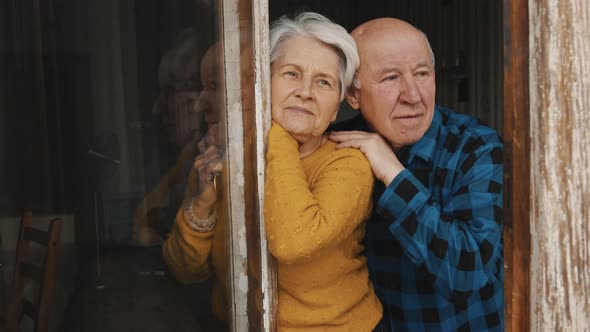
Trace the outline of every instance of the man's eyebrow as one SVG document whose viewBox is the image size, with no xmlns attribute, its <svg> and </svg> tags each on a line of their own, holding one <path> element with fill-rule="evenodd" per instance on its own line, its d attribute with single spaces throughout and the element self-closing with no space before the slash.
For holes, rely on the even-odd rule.
<svg viewBox="0 0 590 332">
<path fill-rule="evenodd" d="M 384 75 L 395 71 L 399 68 L 398 67 L 394 65 L 390 65 L 392 66 L 386 66 L 382 68 L 381 68 L 376 72 L 378 76 Z"/>
<path fill-rule="evenodd" d="M 417 68 L 422 67 L 430 67 L 432 65 L 431 61 L 425 60 L 419 62 L 413 67 Z"/>
</svg>

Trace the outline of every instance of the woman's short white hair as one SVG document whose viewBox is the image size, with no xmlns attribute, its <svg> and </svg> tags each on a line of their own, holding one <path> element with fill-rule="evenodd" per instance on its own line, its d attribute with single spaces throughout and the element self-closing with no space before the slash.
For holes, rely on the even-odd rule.
<svg viewBox="0 0 590 332">
<path fill-rule="evenodd" d="M 270 35 L 270 62 L 271 64 L 280 57 L 280 50 L 282 45 L 287 41 L 293 38 L 300 37 L 305 37 L 314 38 L 334 48 L 337 52 L 340 58 L 340 102 L 344 99 L 346 90 L 352 83 L 354 75 L 359 65 L 360 60 L 354 39 L 350 35 L 342 26 L 334 23 L 327 18 L 317 13 L 309 12 L 303 12 L 293 19 L 283 16 L 271 24 Z"/>
</svg>

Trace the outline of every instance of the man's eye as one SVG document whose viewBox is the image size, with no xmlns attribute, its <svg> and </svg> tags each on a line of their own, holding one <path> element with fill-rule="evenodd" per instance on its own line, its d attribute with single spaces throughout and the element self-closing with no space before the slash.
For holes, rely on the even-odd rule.
<svg viewBox="0 0 590 332">
<path fill-rule="evenodd" d="M 422 77 L 428 76 L 429 74 L 429 72 L 427 71 L 419 71 L 418 73 L 417 71 L 417 76 Z"/>
<path fill-rule="evenodd" d="M 396 75 L 390 75 L 386 77 L 385 77 L 384 81 L 390 81 L 395 80 L 400 76 Z"/>
</svg>

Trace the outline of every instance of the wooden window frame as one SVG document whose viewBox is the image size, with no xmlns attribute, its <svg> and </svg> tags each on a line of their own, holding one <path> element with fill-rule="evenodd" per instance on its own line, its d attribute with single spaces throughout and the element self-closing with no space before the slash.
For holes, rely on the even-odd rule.
<svg viewBox="0 0 590 332">
<path fill-rule="evenodd" d="M 503 134 L 505 146 L 504 161 L 505 169 L 504 218 L 505 292 L 505 317 L 506 331 L 528 331 L 530 327 L 530 260 L 531 248 L 530 219 L 531 194 L 530 163 L 529 66 L 529 17 L 528 2 L 524 0 L 504 0 L 503 11 L 504 43 L 504 111 Z M 268 39 L 268 0 L 224 0 L 224 2 L 239 2 L 240 20 L 245 11 L 252 11 L 247 16 L 250 21 L 252 36 L 253 63 L 255 68 L 254 83 L 254 154 L 249 153 L 255 172 L 255 182 L 251 183 L 251 188 L 255 188 L 257 193 L 255 208 L 250 214 L 257 222 L 249 227 L 257 226 L 259 231 L 257 243 L 261 253 L 258 258 L 260 273 L 260 291 L 262 295 L 262 318 L 261 326 L 263 331 L 276 331 L 276 265 L 266 249 L 266 243 L 262 210 L 264 193 L 264 163 L 265 139 L 270 123 L 270 79 Z M 250 270 L 249 275 L 256 272 Z"/>
<path fill-rule="evenodd" d="M 504 154 L 505 189 L 504 194 L 504 237 L 505 277 L 505 331 L 530 331 L 530 273 L 531 245 L 530 222 L 531 194 L 530 161 L 529 66 L 529 19 L 528 0 L 505 0 L 503 8 L 504 44 L 504 138 L 505 149 Z"/>
<path fill-rule="evenodd" d="M 225 206 L 229 212 L 230 233 L 231 301 L 231 331 L 276 331 L 276 262 L 268 252 L 264 226 L 263 209 L 265 165 L 266 136 L 271 123 L 270 104 L 270 73 L 268 51 L 268 0 L 221 0 L 218 13 L 223 53 L 222 70 L 225 96 L 224 100 L 226 112 L 222 118 L 225 125 L 227 156 L 226 172 L 223 185 L 228 191 Z M 254 67 L 254 76 L 249 74 Z"/>
</svg>

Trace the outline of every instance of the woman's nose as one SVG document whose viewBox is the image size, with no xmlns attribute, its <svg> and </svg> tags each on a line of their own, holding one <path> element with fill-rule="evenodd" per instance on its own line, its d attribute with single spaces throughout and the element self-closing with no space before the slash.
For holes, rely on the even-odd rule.
<svg viewBox="0 0 590 332">
<path fill-rule="evenodd" d="M 198 113 L 203 112 L 207 109 L 208 105 L 207 98 L 208 93 L 204 90 L 202 91 L 201 91 L 199 95 L 193 104 L 193 111 Z"/>
<path fill-rule="evenodd" d="M 312 88 L 312 80 L 310 79 L 302 79 L 296 91 L 296 95 L 302 99 L 305 100 L 312 99 L 313 95 Z"/>
</svg>

